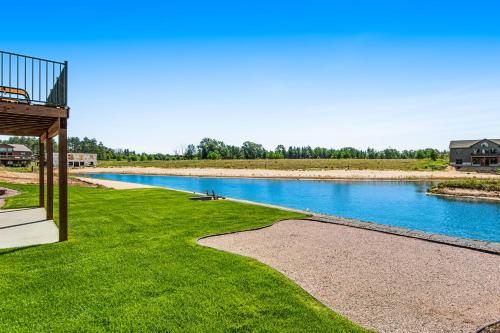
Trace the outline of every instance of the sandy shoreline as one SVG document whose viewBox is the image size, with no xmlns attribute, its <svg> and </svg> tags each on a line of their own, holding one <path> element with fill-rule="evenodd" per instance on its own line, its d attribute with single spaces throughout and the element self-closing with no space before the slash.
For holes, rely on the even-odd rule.
<svg viewBox="0 0 500 333">
<path fill-rule="evenodd" d="M 89 184 L 113 189 L 118 190 L 134 189 L 151 188 L 155 188 L 155 186 L 151 186 L 142 184 L 126 182 L 110 180 L 92 178 L 80 177 L 75 177 L 75 179 L 81 182 Z"/>
<path fill-rule="evenodd" d="M 153 175 L 188 176 L 207 177 L 267 178 L 298 179 L 327 179 L 350 180 L 442 180 L 466 178 L 496 179 L 500 179 L 500 175 L 465 172 L 459 172 L 454 170 L 436 171 L 409 171 L 387 170 L 279 170 L 257 169 L 234 169 L 212 168 L 182 168 L 130 167 L 110 167 L 108 168 L 98 167 L 94 168 L 71 169 L 69 173 L 76 174 L 110 173 Z"/>
</svg>

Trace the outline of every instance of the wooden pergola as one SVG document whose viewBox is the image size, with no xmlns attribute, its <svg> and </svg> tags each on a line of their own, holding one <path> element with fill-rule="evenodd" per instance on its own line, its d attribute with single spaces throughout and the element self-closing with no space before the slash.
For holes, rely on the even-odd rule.
<svg viewBox="0 0 500 333">
<path fill-rule="evenodd" d="M 58 168 L 59 202 L 59 213 L 58 217 L 59 233 L 59 241 L 65 241 L 68 237 L 68 187 L 67 158 L 67 124 L 69 116 L 69 108 L 67 104 L 67 62 L 58 62 L 0 51 L 0 135 L 19 136 L 35 136 L 39 138 L 39 206 L 46 208 L 46 219 L 54 219 L 54 187 L 53 182 L 54 174 L 53 155 L 54 137 L 58 136 L 59 162 Z M 46 165 L 47 175 L 47 196 L 45 199 L 45 169 Z"/>
</svg>

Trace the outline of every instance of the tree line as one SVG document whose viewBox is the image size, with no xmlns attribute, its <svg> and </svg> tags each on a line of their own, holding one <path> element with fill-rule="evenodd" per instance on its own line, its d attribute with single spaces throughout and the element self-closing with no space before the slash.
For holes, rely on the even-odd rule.
<svg viewBox="0 0 500 333">
<path fill-rule="evenodd" d="M 382 150 L 376 150 L 372 148 L 362 150 L 351 147 L 346 147 L 338 149 L 321 147 L 301 146 L 303 147 L 293 146 L 286 147 L 280 144 L 273 150 L 267 150 L 260 144 L 248 141 L 244 142 L 241 146 L 228 145 L 221 141 L 209 138 L 203 138 L 198 146 L 190 144 L 182 156 L 186 159 L 282 159 L 357 159 L 430 159 L 435 160 L 441 158 L 447 158 L 449 151 L 442 151 L 432 148 L 412 150 L 398 150 L 393 148 L 389 148 Z"/>
<path fill-rule="evenodd" d="M 435 160 L 448 157 L 448 151 L 442 151 L 432 148 L 412 150 L 399 150 L 391 148 L 380 150 L 369 148 L 362 150 L 351 147 L 346 147 L 338 149 L 321 147 L 301 146 L 303 147 L 278 145 L 274 150 L 267 150 L 260 144 L 248 141 L 244 142 L 241 146 L 229 145 L 221 141 L 210 138 L 203 138 L 198 145 L 189 144 L 183 152 L 174 154 L 152 153 L 138 153 L 129 149 L 113 149 L 105 146 L 102 142 L 85 137 L 81 139 L 77 137 L 68 137 L 68 151 L 75 153 L 96 153 L 99 160 L 124 160 L 131 161 L 199 159 L 203 160 L 258 159 L 377 159 L 430 159 Z M 0 140 L 2 143 L 24 144 L 36 154 L 38 153 L 38 139 L 31 137 L 11 137 L 6 140 Z M 57 152 L 57 143 L 53 149 Z"/>
</svg>

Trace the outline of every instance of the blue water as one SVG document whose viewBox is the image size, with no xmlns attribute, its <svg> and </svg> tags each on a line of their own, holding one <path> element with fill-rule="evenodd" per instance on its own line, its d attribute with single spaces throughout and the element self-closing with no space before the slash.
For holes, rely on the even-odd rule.
<svg viewBox="0 0 500 333">
<path fill-rule="evenodd" d="M 91 177 L 166 187 L 197 192 L 215 191 L 219 195 L 265 203 L 332 215 L 351 218 L 428 232 L 460 237 L 500 242 L 500 204 L 492 202 L 480 202 L 451 199 L 427 195 L 426 191 L 430 183 L 420 182 L 376 181 L 358 181 L 352 182 L 340 181 L 282 180 L 234 178 L 211 178 L 187 177 L 131 175 L 107 174 L 98 174 Z"/>
</svg>

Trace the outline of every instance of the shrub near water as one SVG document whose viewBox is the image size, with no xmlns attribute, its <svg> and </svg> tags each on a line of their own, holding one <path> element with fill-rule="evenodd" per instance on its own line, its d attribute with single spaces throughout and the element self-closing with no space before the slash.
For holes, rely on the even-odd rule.
<svg viewBox="0 0 500 333">
<path fill-rule="evenodd" d="M 500 180 L 491 180 L 470 179 L 466 180 L 455 180 L 443 182 L 438 184 L 435 188 L 440 189 L 445 189 L 449 188 L 456 189 L 470 189 L 486 191 L 500 191 Z"/>
</svg>

